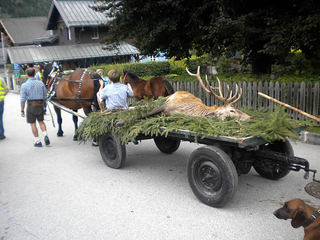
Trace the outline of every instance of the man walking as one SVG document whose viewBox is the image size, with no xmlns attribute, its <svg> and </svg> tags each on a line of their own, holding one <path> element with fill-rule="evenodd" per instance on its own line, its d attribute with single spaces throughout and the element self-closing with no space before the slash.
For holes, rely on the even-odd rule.
<svg viewBox="0 0 320 240">
<path fill-rule="evenodd" d="M 4 105 L 4 99 L 5 95 L 9 92 L 9 90 L 6 85 L 4 80 L 0 76 L 0 140 L 1 140 L 5 139 L 3 123 L 3 119 Z"/>
<path fill-rule="evenodd" d="M 44 137 L 44 141 L 46 145 L 50 144 L 46 129 L 46 126 L 44 122 L 44 105 L 47 93 L 45 86 L 42 81 L 36 80 L 35 75 L 35 69 L 29 67 L 26 71 L 28 78 L 26 82 L 21 85 L 21 116 L 24 117 L 25 115 L 24 111 L 25 107 L 25 103 L 27 102 L 27 108 L 26 117 L 27 123 L 31 123 L 31 128 L 35 139 L 34 144 L 35 147 L 42 147 L 42 144 L 38 134 L 38 128 L 37 130 L 36 120 L 38 121 L 39 125 Z"/>
</svg>

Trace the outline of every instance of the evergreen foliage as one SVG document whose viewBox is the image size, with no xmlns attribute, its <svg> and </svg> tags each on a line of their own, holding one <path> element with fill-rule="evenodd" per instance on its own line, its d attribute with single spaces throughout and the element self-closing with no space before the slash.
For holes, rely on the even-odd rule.
<svg viewBox="0 0 320 240">
<path fill-rule="evenodd" d="M 252 116 L 251 120 L 242 122 L 232 119 L 228 119 L 223 121 L 215 119 L 203 117 L 196 117 L 178 114 L 169 116 L 162 114 L 150 117 L 146 117 L 148 113 L 154 108 L 163 104 L 166 98 L 161 98 L 155 101 L 145 99 L 134 104 L 134 110 L 126 110 L 110 114 L 98 112 L 92 113 L 82 122 L 77 132 L 80 140 L 85 141 L 98 137 L 108 132 L 117 133 L 124 144 L 134 140 L 140 134 L 155 136 L 162 135 L 166 135 L 170 132 L 180 129 L 195 132 L 196 138 L 210 136 L 220 136 L 243 137 L 255 136 L 260 137 L 269 142 L 277 140 L 284 140 L 287 136 L 295 140 L 298 136 L 296 130 L 303 126 L 311 125 L 311 123 L 291 120 L 285 112 L 284 108 L 277 108 L 274 113 L 265 109 L 259 111 L 246 109 L 242 110 Z M 161 130 L 160 127 L 165 127 L 165 130 Z M 120 122 L 122 126 L 118 126 Z"/>
</svg>

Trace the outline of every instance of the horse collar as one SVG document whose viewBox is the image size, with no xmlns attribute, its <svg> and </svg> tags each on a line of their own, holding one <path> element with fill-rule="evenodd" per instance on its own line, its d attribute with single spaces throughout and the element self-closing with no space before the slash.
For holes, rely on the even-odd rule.
<svg viewBox="0 0 320 240">
<path fill-rule="evenodd" d="M 82 82 L 85 75 L 88 70 L 86 68 L 83 72 L 81 77 L 80 80 L 78 91 L 78 98 L 80 98 L 81 94 L 81 92 Z"/>
</svg>

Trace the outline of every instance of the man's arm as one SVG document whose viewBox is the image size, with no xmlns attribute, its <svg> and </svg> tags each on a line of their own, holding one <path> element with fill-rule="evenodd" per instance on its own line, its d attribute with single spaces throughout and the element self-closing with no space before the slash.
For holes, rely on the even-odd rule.
<svg viewBox="0 0 320 240">
<path fill-rule="evenodd" d="M 100 100 L 101 102 L 106 99 L 108 98 L 106 97 L 108 97 L 106 88 L 103 88 L 101 92 L 100 93 Z"/>
<path fill-rule="evenodd" d="M 22 84 L 21 89 L 20 97 L 21 109 L 21 116 L 23 117 L 25 116 L 24 111 L 26 99 L 26 90 L 24 84 Z"/>
<path fill-rule="evenodd" d="M 25 106 L 25 102 L 21 102 L 21 116 L 24 117 L 25 115 L 24 110 Z"/>
<path fill-rule="evenodd" d="M 127 87 L 128 87 L 127 94 L 129 97 L 133 97 L 133 91 L 131 86 L 128 82 Z"/>
</svg>

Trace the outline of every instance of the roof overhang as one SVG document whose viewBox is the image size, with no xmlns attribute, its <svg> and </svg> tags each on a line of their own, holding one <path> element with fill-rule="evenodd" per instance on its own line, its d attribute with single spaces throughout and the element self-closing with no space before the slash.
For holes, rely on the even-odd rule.
<svg viewBox="0 0 320 240">
<path fill-rule="evenodd" d="M 123 56 L 128 56 L 140 54 L 139 50 L 135 47 L 127 43 L 123 43 L 118 44 L 116 48 L 114 45 L 107 47 L 103 44 L 98 43 L 82 44 L 71 45 L 55 46 L 37 47 L 39 46 L 29 46 L 13 47 L 7 48 L 8 56 L 11 63 L 24 64 L 30 64 L 53 61 L 64 61 L 81 59 L 100 58 L 104 57 Z"/>
</svg>

